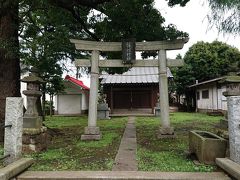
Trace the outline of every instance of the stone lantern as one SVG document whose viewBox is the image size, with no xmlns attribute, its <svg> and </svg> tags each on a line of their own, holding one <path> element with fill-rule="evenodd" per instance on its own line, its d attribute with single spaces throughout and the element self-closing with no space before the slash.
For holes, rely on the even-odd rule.
<svg viewBox="0 0 240 180">
<path fill-rule="evenodd" d="M 29 128 L 40 129 L 42 126 L 42 117 L 39 117 L 39 113 L 37 107 L 37 100 L 42 94 L 40 90 L 40 84 L 44 83 L 44 82 L 37 74 L 37 70 L 34 68 L 33 68 L 29 71 L 31 72 L 29 76 L 23 78 L 21 81 L 27 83 L 27 90 L 25 90 L 24 89 L 23 94 L 27 96 L 27 107 L 24 116 L 23 128 Z"/>
<path fill-rule="evenodd" d="M 226 76 L 221 82 L 225 84 L 226 84 L 226 90 L 227 91 L 222 94 L 227 97 L 228 115 L 228 128 L 229 138 L 230 158 L 231 160 L 239 164 L 240 164 L 240 140 L 239 142 L 240 136 L 240 76 Z"/>
<path fill-rule="evenodd" d="M 221 83 L 227 84 L 226 85 L 226 92 L 223 92 L 223 95 L 226 96 L 239 96 L 240 94 L 240 76 L 226 76 L 222 81 L 221 79 Z"/>
<path fill-rule="evenodd" d="M 26 111 L 23 118 L 23 151 L 26 152 L 39 152 L 46 149 L 47 147 L 47 128 L 42 126 L 42 116 L 40 116 L 38 109 L 38 100 L 41 96 L 42 94 L 40 90 L 40 84 L 44 83 L 43 79 L 38 76 L 37 71 L 35 68 L 31 68 L 29 76 L 23 78 L 21 81 L 27 83 L 27 90 L 24 90 L 23 93 L 27 98 L 27 106 Z"/>
</svg>

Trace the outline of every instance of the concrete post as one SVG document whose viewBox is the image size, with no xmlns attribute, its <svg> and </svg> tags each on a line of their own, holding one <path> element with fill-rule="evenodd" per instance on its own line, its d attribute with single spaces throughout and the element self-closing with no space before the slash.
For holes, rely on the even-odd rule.
<svg viewBox="0 0 240 180">
<path fill-rule="evenodd" d="M 94 51 L 96 50 L 92 51 L 91 66 L 91 70 L 90 89 L 89 105 L 88 120 L 88 127 L 85 127 L 84 133 L 81 137 L 82 140 L 97 140 L 101 139 L 101 136 L 99 127 L 97 127 L 97 113 L 98 95 L 99 76 L 99 51 Z"/>
<path fill-rule="evenodd" d="M 5 121 L 5 126 L 10 125 L 12 125 L 10 127 L 6 127 L 5 129 L 4 146 L 4 156 L 8 156 L 8 158 L 6 158 L 4 162 L 6 165 L 11 163 L 20 158 L 21 157 L 22 149 L 22 143 L 23 123 L 23 99 L 19 97 L 8 97 L 7 99 L 6 97 L 6 102 Z"/>
<path fill-rule="evenodd" d="M 235 162 L 239 164 L 240 164 L 240 91 L 238 96 L 229 96 L 227 97 L 228 109 L 228 128 L 229 136 L 230 154 L 230 159 Z"/>
<path fill-rule="evenodd" d="M 160 110 L 161 124 L 162 126 L 160 130 L 159 138 L 164 136 L 165 135 L 173 135 L 174 133 L 174 129 L 170 127 L 169 112 L 169 103 L 168 92 L 168 88 L 167 69 L 167 65 L 166 50 L 161 50 L 160 49 L 158 59 L 159 57 L 159 85 L 160 103 Z"/>
</svg>

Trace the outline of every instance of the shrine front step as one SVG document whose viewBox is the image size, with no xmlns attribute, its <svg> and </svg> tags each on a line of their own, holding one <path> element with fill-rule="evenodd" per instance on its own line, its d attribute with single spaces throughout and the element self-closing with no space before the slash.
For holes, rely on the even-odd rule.
<svg viewBox="0 0 240 180">
<path fill-rule="evenodd" d="M 105 180 L 210 180 L 214 179 L 221 180 L 230 180 L 230 178 L 225 174 L 221 172 L 204 173 L 196 172 L 198 173 L 188 172 L 153 172 L 131 171 L 50 171 L 27 171 L 17 177 L 17 180 L 37 180 L 35 179 L 42 180 L 67 180 L 65 179 L 72 180 L 100 180 L 98 179 Z"/>
</svg>

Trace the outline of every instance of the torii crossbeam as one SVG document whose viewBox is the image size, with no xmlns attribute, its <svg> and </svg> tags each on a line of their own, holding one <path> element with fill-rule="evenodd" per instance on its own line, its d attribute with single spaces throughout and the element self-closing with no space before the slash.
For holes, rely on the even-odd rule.
<svg viewBox="0 0 240 180">
<path fill-rule="evenodd" d="M 100 42 L 80 40 L 71 39 L 70 41 L 75 44 L 76 49 L 79 50 L 92 51 L 91 60 L 87 59 L 75 59 L 75 65 L 81 67 L 91 67 L 90 95 L 89 102 L 88 125 L 89 126 L 85 127 L 84 133 L 81 137 L 82 140 L 97 140 L 101 139 L 101 135 L 99 127 L 97 127 L 97 102 L 99 78 L 99 67 L 159 67 L 159 84 L 160 104 L 161 114 L 160 112 L 161 123 L 161 127 L 159 133 L 159 137 L 168 137 L 174 135 L 174 129 L 170 126 L 169 113 L 168 83 L 167 74 L 167 67 L 178 67 L 184 64 L 183 60 L 179 59 L 166 59 L 166 50 L 175 50 L 183 48 L 184 44 L 188 42 L 188 38 L 171 41 L 163 41 L 141 42 L 136 42 L 136 51 L 158 51 L 158 60 L 138 60 L 133 64 L 123 64 L 123 60 L 117 59 L 119 60 L 100 60 L 99 58 L 100 52 L 108 51 L 122 51 L 122 46 L 121 42 Z"/>
</svg>

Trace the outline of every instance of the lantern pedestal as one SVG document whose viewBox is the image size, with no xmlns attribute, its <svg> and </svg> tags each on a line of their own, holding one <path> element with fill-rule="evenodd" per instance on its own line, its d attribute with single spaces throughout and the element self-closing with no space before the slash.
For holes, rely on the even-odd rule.
<svg viewBox="0 0 240 180">
<path fill-rule="evenodd" d="M 47 133 L 47 128 L 45 127 L 41 127 L 40 129 L 26 128 L 24 128 L 23 133 L 23 139 L 22 144 L 23 142 L 22 149 L 23 147 L 23 152 L 28 153 L 35 152 L 39 152 L 43 151 L 47 149 L 47 145 L 50 139 L 50 137 Z"/>
</svg>

